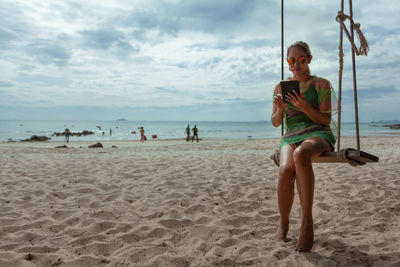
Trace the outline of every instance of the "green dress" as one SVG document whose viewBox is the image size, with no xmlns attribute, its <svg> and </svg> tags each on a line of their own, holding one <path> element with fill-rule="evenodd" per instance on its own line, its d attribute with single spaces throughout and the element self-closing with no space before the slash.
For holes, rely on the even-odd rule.
<svg viewBox="0 0 400 267">
<path fill-rule="evenodd" d="M 312 137 L 319 137 L 329 142 L 333 150 L 336 139 L 332 130 L 334 123 L 333 118 L 330 126 L 326 126 L 315 123 L 304 113 L 290 103 L 289 103 L 284 112 L 284 118 L 285 132 L 280 141 L 279 152 L 284 145 L 300 143 L 305 140 Z M 307 102 L 322 113 L 330 113 L 332 116 L 332 101 L 331 99 L 334 94 L 333 89 L 329 81 L 325 79 L 316 76 L 312 76 L 307 82 L 300 82 L 300 89 Z M 279 84 L 275 87 L 274 96 L 281 93 L 280 85 Z"/>
</svg>

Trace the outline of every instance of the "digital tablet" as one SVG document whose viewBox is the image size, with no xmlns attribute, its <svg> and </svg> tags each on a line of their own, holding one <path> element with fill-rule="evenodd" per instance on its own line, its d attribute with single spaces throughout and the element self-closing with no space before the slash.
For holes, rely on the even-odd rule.
<svg viewBox="0 0 400 267">
<path fill-rule="evenodd" d="M 289 103 L 289 102 L 286 98 L 289 92 L 290 93 L 294 94 L 291 92 L 295 91 L 299 94 L 300 94 L 300 90 L 299 83 L 297 80 L 291 80 L 289 81 L 281 81 L 280 83 L 282 94 L 282 98 L 284 103 Z"/>
</svg>

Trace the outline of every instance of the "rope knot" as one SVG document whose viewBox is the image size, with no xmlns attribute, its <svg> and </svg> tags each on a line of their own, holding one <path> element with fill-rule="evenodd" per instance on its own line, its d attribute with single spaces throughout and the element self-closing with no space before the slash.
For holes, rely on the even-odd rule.
<svg viewBox="0 0 400 267">
<path fill-rule="evenodd" d="M 336 16 L 336 20 L 341 26 L 349 40 L 354 52 L 357 56 L 362 55 L 367 55 L 369 49 L 368 44 L 366 39 L 361 31 L 359 23 L 354 23 L 353 18 L 343 13 L 343 11 L 338 11 L 338 15 Z M 345 23 L 344 22 L 347 18 L 350 22 L 350 26 L 352 30 L 356 30 L 358 39 L 360 43 L 360 47 L 358 49 L 354 43 L 353 39 L 346 27 Z"/>
<path fill-rule="evenodd" d="M 360 29 L 360 23 L 354 23 L 353 26 L 354 29 L 356 30 Z"/>
<path fill-rule="evenodd" d="M 340 23 L 340 22 L 344 22 L 346 20 L 346 16 L 345 15 L 342 11 L 338 11 L 338 15 L 336 17 L 336 21 Z"/>
<path fill-rule="evenodd" d="M 369 50 L 369 46 L 367 41 L 360 28 L 360 24 L 359 23 L 355 23 L 353 26 L 354 29 L 356 30 L 358 39 L 360 43 L 359 49 L 358 49 L 360 54 L 363 55 L 367 56 Z"/>
</svg>

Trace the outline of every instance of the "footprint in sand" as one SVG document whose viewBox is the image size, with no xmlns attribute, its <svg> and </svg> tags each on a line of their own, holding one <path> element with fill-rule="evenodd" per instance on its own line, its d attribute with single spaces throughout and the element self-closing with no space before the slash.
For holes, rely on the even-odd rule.
<svg viewBox="0 0 400 267">
<path fill-rule="evenodd" d="M 168 228 L 175 228 L 173 229 L 180 228 L 190 226 L 194 225 L 192 224 L 194 223 L 190 220 L 178 220 L 171 219 L 167 220 L 162 220 L 158 221 L 158 223 Z"/>
</svg>

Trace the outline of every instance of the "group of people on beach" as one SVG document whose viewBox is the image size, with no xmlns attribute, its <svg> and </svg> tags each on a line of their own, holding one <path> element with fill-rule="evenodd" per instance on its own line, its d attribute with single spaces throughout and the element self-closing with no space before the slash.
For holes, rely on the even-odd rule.
<svg viewBox="0 0 400 267">
<path fill-rule="evenodd" d="M 190 135 L 191 133 L 190 125 L 188 124 L 185 130 L 186 136 L 186 141 L 189 142 L 189 140 L 192 140 L 192 143 L 196 137 L 196 141 L 199 142 L 198 131 L 197 125 L 193 125 L 195 126 L 192 128 L 193 135 L 192 136 Z"/>
<path fill-rule="evenodd" d="M 65 141 L 67 143 L 69 143 L 70 137 L 72 133 L 71 132 L 67 127 L 64 131 Z M 141 136 L 140 142 L 143 142 L 148 139 L 146 137 L 144 134 L 144 127 L 139 127 Z M 110 138 L 112 135 L 112 127 L 111 129 L 110 127 L 109 132 Z M 97 126 L 95 127 L 101 130 L 101 126 Z M 102 130 L 102 136 L 106 135 L 105 134 L 104 130 L 103 132 Z M 118 128 L 117 126 L 116 128 Z M 136 133 L 135 131 L 134 133 Z"/>
</svg>

